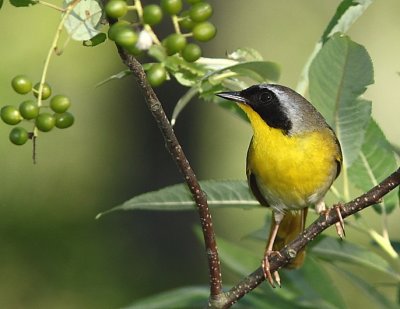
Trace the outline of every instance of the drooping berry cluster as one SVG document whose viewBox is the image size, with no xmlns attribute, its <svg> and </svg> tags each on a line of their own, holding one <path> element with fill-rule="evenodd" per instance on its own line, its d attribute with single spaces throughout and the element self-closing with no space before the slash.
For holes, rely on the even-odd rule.
<svg viewBox="0 0 400 309">
<path fill-rule="evenodd" d="M 213 9 L 210 3 L 200 0 L 186 0 L 186 4 L 181 0 L 160 0 L 159 4 L 149 4 L 142 7 L 140 1 L 134 1 L 134 5 L 129 6 L 125 0 L 110 0 L 105 7 L 105 11 L 108 16 L 119 20 L 110 26 L 108 33 L 108 37 L 122 47 L 128 52 L 136 56 L 150 49 L 151 46 L 155 44 L 161 46 L 164 50 L 167 56 L 172 56 L 177 54 L 188 62 L 193 62 L 199 59 L 202 55 L 202 50 L 197 42 L 206 42 L 214 38 L 216 34 L 216 28 L 209 20 L 213 13 Z M 150 66 L 146 67 L 148 79 L 152 86 L 158 86 L 164 83 L 167 78 L 167 71 L 163 63 L 161 62 Z M 166 15 L 172 20 L 175 31 L 160 41 L 154 32 L 153 27 L 161 23 Z M 125 19 L 119 19 L 127 16 L 128 10 L 132 10 L 136 12 L 137 19 L 132 22 Z"/>
<path fill-rule="evenodd" d="M 55 127 L 62 129 L 70 127 L 74 122 L 74 116 L 68 110 L 71 105 L 69 98 L 63 95 L 56 95 L 51 98 L 52 91 L 50 85 L 44 82 L 42 90 L 41 100 L 48 100 L 51 96 L 49 105 L 43 105 L 39 106 L 37 100 L 26 100 L 20 103 L 18 107 L 11 105 L 6 105 L 1 108 L 0 115 L 3 122 L 9 125 L 15 126 L 23 122 L 33 124 L 33 130 L 29 132 L 24 126 L 16 126 L 10 131 L 9 138 L 11 142 L 17 145 L 22 145 L 26 143 L 28 139 L 33 137 L 35 129 L 43 132 L 47 132 L 51 130 Z M 40 82 L 33 86 L 29 78 L 24 75 L 18 75 L 12 79 L 11 84 L 15 92 L 22 95 L 32 92 L 36 99 L 39 95 Z"/>
</svg>

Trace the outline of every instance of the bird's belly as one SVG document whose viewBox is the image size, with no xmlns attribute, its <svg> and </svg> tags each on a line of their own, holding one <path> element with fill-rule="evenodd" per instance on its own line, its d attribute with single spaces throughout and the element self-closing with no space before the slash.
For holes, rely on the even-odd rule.
<svg viewBox="0 0 400 309">
<path fill-rule="evenodd" d="M 250 149 L 249 154 L 250 169 L 255 176 L 261 192 L 271 207 L 276 211 L 297 210 L 306 207 L 310 204 L 316 203 L 322 199 L 332 183 L 336 172 L 335 159 L 332 154 L 335 153 L 335 149 L 331 149 L 334 145 L 322 143 L 318 136 L 311 136 L 307 139 L 293 139 L 275 145 L 268 143 L 257 143 L 254 139 L 252 144 L 253 150 Z"/>
</svg>

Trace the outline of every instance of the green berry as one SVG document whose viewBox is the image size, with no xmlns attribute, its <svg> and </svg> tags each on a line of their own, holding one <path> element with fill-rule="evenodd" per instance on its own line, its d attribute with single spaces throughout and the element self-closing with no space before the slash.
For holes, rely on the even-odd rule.
<svg viewBox="0 0 400 309">
<path fill-rule="evenodd" d="M 16 107 L 11 105 L 3 106 L 0 112 L 1 119 L 7 124 L 11 125 L 15 125 L 19 123 L 23 119 L 19 111 Z"/>
<path fill-rule="evenodd" d="M 73 125 L 74 121 L 74 117 L 71 113 L 67 112 L 60 114 L 55 114 L 55 120 L 56 118 L 55 126 L 58 128 L 62 129 L 67 128 Z"/>
<path fill-rule="evenodd" d="M 48 113 L 40 113 L 36 119 L 35 124 L 38 130 L 39 130 L 43 132 L 47 132 L 51 130 L 55 126 L 56 120 L 56 119 L 52 114 Z"/>
<path fill-rule="evenodd" d="M 179 13 L 182 9 L 183 3 L 182 5 L 182 0 L 161 0 L 161 6 L 163 10 L 167 13 L 171 15 L 175 15 Z"/>
<path fill-rule="evenodd" d="M 37 117 L 39 113 L 39 109 L 36 102 L 32 100 L 28 100 L 23 102 L 19 105 L 19 111 L 20 113 L 23 118 L 28 120 L 33 119 Z"/>
<path fill-rule="evenodd" d="M 115 41 L 116 33 L 120 30 L 118 29 L 125 28 L 129 28 L 130 23 L 128 21 L 124 20 L 121 20 L 111 25 L 108 31 L 108 36 L 111 40 Z"/>
<path fill-rule="evenodd" d="M 214 38 L 216 34 L 216 28 L 212 23 L 205 21 L 207 22 L 202 22 L 198 24 L 197 23 L 193 29 L 193 37 L 198 41 L 205 42 L 210 40 Z"/>
<path fill-rule="evenodd" d="M 18 75 L 14 77 L 11 82 L 12 87 L 17 93 L 21 94 L 25 94 L 29 93 L 32 89 L 32 83 L 27 76 L 23 75 Z"/>
<path fill-rule="evenodd" d="M 186 2 L 193 5 L 193 4 L 198 3 L 204 1 L 202 0 L 186 0 Z"/>
<path fill-rule="evenodd" d="M 136 32 L 132 29 L 128 27 L 122 27 L 117 29 L 115 36 L 115 42 L 119 45 L 123 47 L 127 47 L 130 46 L 135 45 L 138 39 L 138 36 Z"/>
<path fill-rule="evenodd" d="M 190 10 L 190 15 L 191 19 L 195 22 L 201 22 L 206 20 L 212 16 L 213 12 L 212 6 L 209 3 L 205 2 L 200 2 L 195 4 L 194 4 Z"/>
<path fill-rule="evenodd" d="M 9 135 L 9 139 L 13 144 L 18 145 L 22 145 L 26 143 L 29 137 L 29 135 L 25 128 L 20 127 L 16 127 L 11 130 Z"/>
<path fill-rule="evenodd" d="M 50 85 L 48 83 L 44 83 L 43 85 L 42 92 L 42 99 L 44 100 L 48 99 L 51 95 L 52 91 Z M 40 82 L 36 83 L 34 87 L 33 86 L 34 92 L 34 96 L 37 97 L 39 92 Z"/>
<path fill-rule="evenodd" d="M 151 4 L 144 7 L 143 12 L 143 19 L 144 23 L 149 25 L 152 26 L 160 23 L 162 19 L 163 15 L 161 7 L 155 4 Z"/>
<path fill-rule="evenodd" d="M 71 105 L 71 102 L 69 98 L 63 95 L 57 95 L 53 96 L 50 102 L 50 107 L 54 112 L 58 113 L 62 113 L 66 112 Z"/>
<path fill-rule="evenodd" d="M 182 34 L 174 33 L 165 38 L 164 45 L 166 49 L 168 55 L 173 55 L 181 51 L 186 45 L 186 39 Z"/>
<path fill-rule="evenodd" d="M 157 63 L 153 65 L 152 65 L 150 69 L 145 73 L 147 73 L 147 77 L 149 82 L 152 87 L 157 87 L 163 84 L 167 78 L 167 74 L 165 69 L 163 65 L 158 63 Z"/>
<path fill-rule="evenodd" d="M 189 62 L 193 62 L 197 60 L 201 57 L 202 51 L 200 47 L 196 44 L 190 43 L 189 45 L 188 43 L 182 51 L 182 56 L 185 60 Z"/>
<path fill-rule="evenodd" d="M 125 1 L 117 0 L 113 0 L 115 1 L 110 1 L 106 4 L 105 9 L 105 13 L 110 17 L 115 18 L 119 18 L 124 16 L 125 15 L 126 15 L 128 8 L 127 9 L 127 4 Z"/>
<path fill-rule="evenodd" d="M 184 29 L 191 31 L 195 25 L 195 23 L 190 17 L 190 12 L 188 11 L 184 11 L 180 16 L 179 25 Z"/>
</svg>

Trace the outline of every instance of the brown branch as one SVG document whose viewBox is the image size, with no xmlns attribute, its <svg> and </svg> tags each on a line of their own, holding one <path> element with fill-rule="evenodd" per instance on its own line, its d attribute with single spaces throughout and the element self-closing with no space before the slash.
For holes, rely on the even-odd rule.
<svg viewBox="0 0 400 309">
<path fill-rule="evenodd" d="M 222 291 L 222 283 L 220 267 L 220 263 L 211 215 L 209 209 L 206 195 L 200 186 L 196 176 L 189 163 L 157 96 L 147 80 L 147 78 L 142 66 L 133 56 L 128 54 L 121 48 L 117 46 L 120 57 L 124 63 L 134 75 L 145 99 L 148 107 L 156 122 L 164 138 L 166 147 L 184 178 L 197 206 L 203 233 L 208 261 L 210 285 L 210 298 L 208 306 L 211 308 L 214 307 L 214 303 L 220 303 L 220 297 L 224 295 Z"/>
<path fill-rule="evenodd" d="M 271 272 L 279 269 L 284 266 L 303 248 L 317 236 L 330 226 L 339 221 L 338 215 L 336 211 L 330 211 L 326 215 L 322 215 L 317 219 L 295 239 L 280 251 L 280 256 L 277 254 L 270 259 Z M 351 201 L 340 206 L 342 217 L 344 218 L 354 214 L 369 206 L 379 203 L 383 197 L 400 184 L 400 167 L 397 170 L 379 184 L 359 197 Z M 226 293 L 226 302 L 218 308 L 229 308 L 240 299 L 255 288 L 265 280 L 261 266 L 255 271 Z"/>
</svg>

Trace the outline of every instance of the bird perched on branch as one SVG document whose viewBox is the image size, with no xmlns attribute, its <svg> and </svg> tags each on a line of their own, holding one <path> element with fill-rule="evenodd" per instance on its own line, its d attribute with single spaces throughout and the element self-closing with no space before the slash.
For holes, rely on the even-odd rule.
<svg viewBox="0 0 400 309">
<path fill-rule="evenodd" d="M 235 101 L 246 114 L 253 128 L 253 135 L 247 154 L 247 177 L 249 186 L 252 192 L 261 205 L 272 208 L 273 214 L 273 220 L 262 264 L 265 277 L 274 288 L 274 281 L 280 285 L 280 280 L 278 272 L 274 272 L 272 277 L 268 259 L 271 254 L 280 250 L 304 230 L 308 206 L 314 205 L 318 213 L 325 211 L 324 196 L 340 172 L 342 161 L 341 147 L 335 134 L 323 117 L 305 98 L 290 88 L 274 84 L 262 84 L 253 86 L 238 92 L 223 92 L 216 95 L 228 100 Z M 290 268 L 301 267 L 305 254 L 304 249 L 286 266 Z M 343 219 L 337 227 L 338 234 L 343 238 L 344 234 Z M 340 211 L 337 207 L 338 215 Z"/>
</svg>

